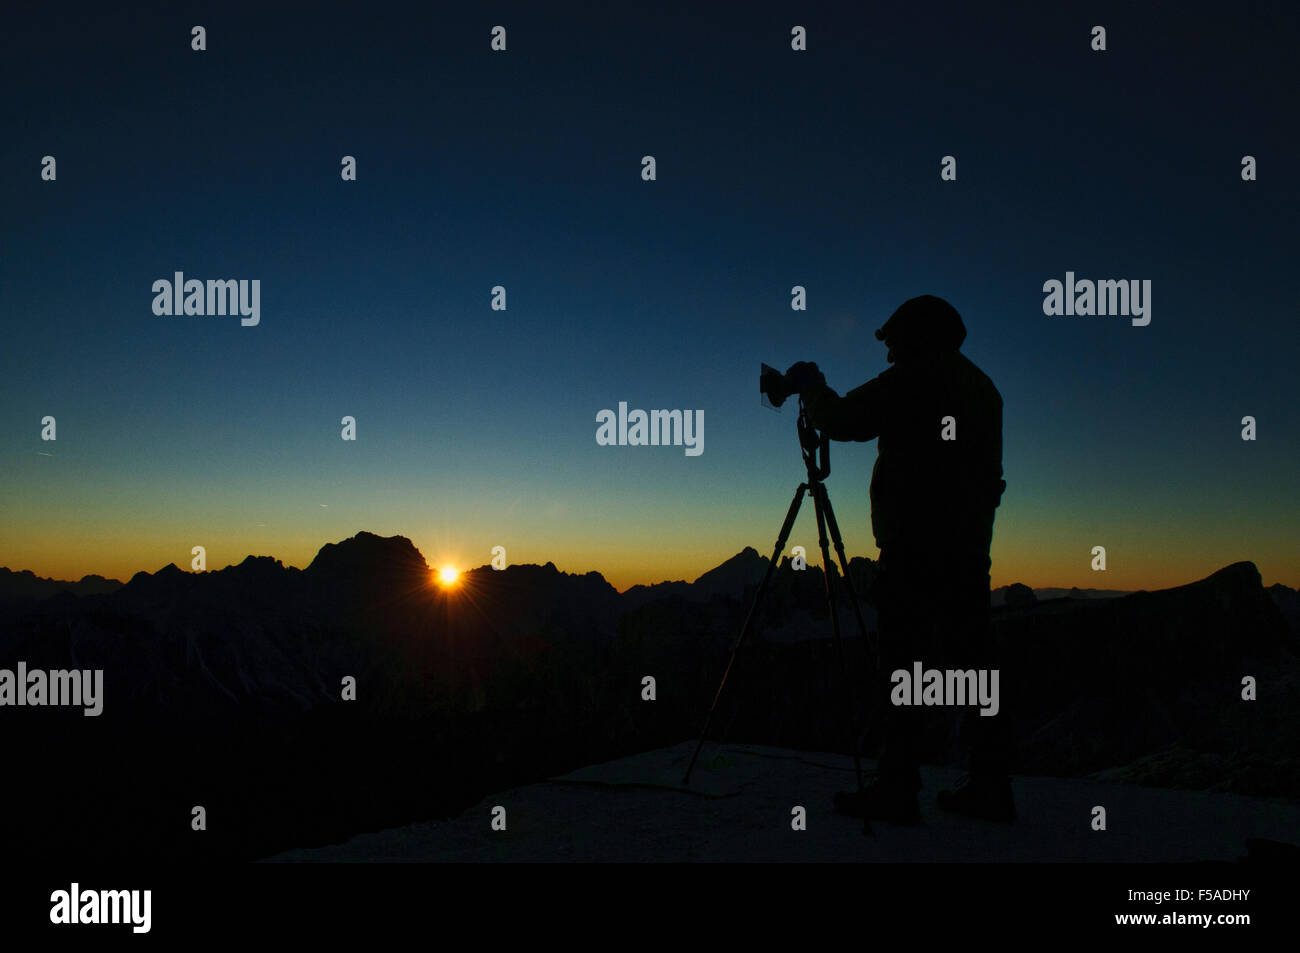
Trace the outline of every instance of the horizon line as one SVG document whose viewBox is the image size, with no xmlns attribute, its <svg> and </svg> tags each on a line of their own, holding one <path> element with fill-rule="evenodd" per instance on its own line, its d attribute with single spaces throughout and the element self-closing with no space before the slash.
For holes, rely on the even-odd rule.
<svg viewBox="0 0 1300 953">
<path fill-rule="evenodd" d="M 138 574 L 153 576 L 169 567 L 174 567 L 177 571 L 196 576 L 236 568 L 249 559 L 272 559 L 286 569 L 306 570 L 309 566 L 298 566 L 271 555 L 249 553 L 241 560 L 217 569 L 193 570 L 184 568 L 171 561 L 153 570 L 138 570 L 125 580 L 96 573 L 84 573 L 77 579 L 61 579 L 50 576 L 42 576 L 29 569 L 13 569 L 7 566 L 0 566 L 0 570 L 18 574 L 27 573 L 38 579 L 56 583 L 75 584 L 92 577 L 124 586 Z M 544 563 L 530 562 L 510 563 L 506 568 L 517 566 L 533 566 L 539 568 L 551 565 L 560 573 L 575 576 L 584 576 L 595 573 L 620 595 L 638 587 L 651 588 L 658 585 L 675 584 L 694 585 L 703 576 L 743 553 L 745 549 L 753 549 L 764 562 L 771 558 L 751 547 L 745 547 L 738 552 L 724 558 L 717 564 L 690 580 L 682 578 L 633 583 L 621 589 L 599 570 L 566 570 L 550 559 Z M 1132 589 L 1109 588 L 1096 586 L 1060 585 L 1031 585 L 1020 580 L 990 587 L 990 592 L 1018 584 L 1027 585 L 1032 591 L 1057 589 L 1066 591 L 1070 590 L 1112 592 L 1124 594 L 1159 591 L 1191 584 L 1200 581 L 1229 566 L 1242 562 L 1249 562 L 1259 568 L 1252 560 L 1237 560 L 1220 567 L 1205 576 L 1172 586 L 1155 588 L 1143 587 Z M 458 569 L 462 573 L 468 573 L 492 568 L 490 561 L 480 565 Z M 420 556 L 429 572 L 434 573 L 441 567 L 431 565 L 412 541 L 412 546 Z M 1275 584 L 1287 588 L 1296 588 L 1281 582 L 1265 583 L 1260 572 L 1261 584 L 1265 589 Z M 867 556 L 851 556 L 850 561 L 861 558 L 877 564 L 878 560 Z M 822 569 L 822 563 L 807 561 L 808 568 Z M 371 533 L 379 539 L 410 539 L 404 536 L 382 537 Z M 322 545 L 336 545 L 357 537 L 353 536 L 335 543 L 328 543 Z M 782 561 L 788 561 L 791 557 L 785 556 Z"/>
</svg>

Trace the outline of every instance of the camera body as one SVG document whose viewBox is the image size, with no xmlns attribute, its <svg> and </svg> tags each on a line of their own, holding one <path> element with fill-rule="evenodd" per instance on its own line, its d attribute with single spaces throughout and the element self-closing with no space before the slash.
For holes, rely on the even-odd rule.
<svg viewBox="0 0 1300 953">
<path fill-rule="evenodd" d="M 762 399 L 772 407 L 779 408 L 791 394 L 797 393 L 801 395 L 825 385 L 825 378 L 815 363 L 802 361 L 794 364 L 783 374 L 766 364 L 761 364 L 760 379 L 760 392 Z"/>
<path fill-rule="evenodd" d="M 813 380 L 809 378 L 809 370 L 819 380 L 821 376 L 815 365 L 797 364 L 784 374 L 765 364 L 761 364 L 760 377 L 760 394 L 765 404 L 778 409 L 793 394 L 800 394 L 804 388 L 812 385 Z M 822 481 L 830 474 L 829 438 L 812 426 L 800 398 L 797 426 L 801 449 L 808 471 L 810 480 Z"/>
</svg>

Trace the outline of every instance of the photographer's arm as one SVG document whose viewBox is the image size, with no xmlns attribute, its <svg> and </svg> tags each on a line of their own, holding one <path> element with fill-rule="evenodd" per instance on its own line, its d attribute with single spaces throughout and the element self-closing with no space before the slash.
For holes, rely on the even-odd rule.
<svg viewBox="0 0 1300 953">
<path fill-rule="evenodd" d="M 881 375 L 842 396 L 824 384 L 807 389 L 802 395 L 809 419 L 813 426 L 832 439 L 843 441 L 866 441 L 876 438 L 880 432 L 880 415 L 886 405 L 885 394 L 887 383 Z"/>
</svg>

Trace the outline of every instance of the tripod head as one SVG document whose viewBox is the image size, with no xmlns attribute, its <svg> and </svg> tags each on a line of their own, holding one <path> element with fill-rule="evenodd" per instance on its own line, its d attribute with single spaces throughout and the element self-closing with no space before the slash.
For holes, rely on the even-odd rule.
<svg viewBox="0 0 1300 953">
<path fill-rule="evenodd" d="M 829 437 L 817 431 L 808 420 L 802 396 L 799 397 L 799 413 L 797 423 L 801 451 L 808 474 L 810 483 L 824 481 L 830 472 Z"/>
</svg>

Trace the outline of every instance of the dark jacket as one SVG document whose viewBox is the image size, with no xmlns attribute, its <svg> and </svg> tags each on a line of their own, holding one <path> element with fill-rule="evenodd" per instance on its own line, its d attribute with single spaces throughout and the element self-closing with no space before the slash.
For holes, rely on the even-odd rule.
<svg viewBox="0 0 1300 953">
<path fill-rule="evenodd" d="M 872 528 L 879 549 L 925 551 L 933 555 L 988 555 L 995 513 L 1005 486 L 1002 468 L 1002 397 L 990 379 L 957 349 L 927 353 L 897 364 L 842 397 L 824 384 L 802 394 L 811 423 L 832 439 L 862 441 L 878 438 L 878 454 L 870 486 Z M 955 440 L 943 441 L 944 417 L 955 418 Z"/>
</svg>

